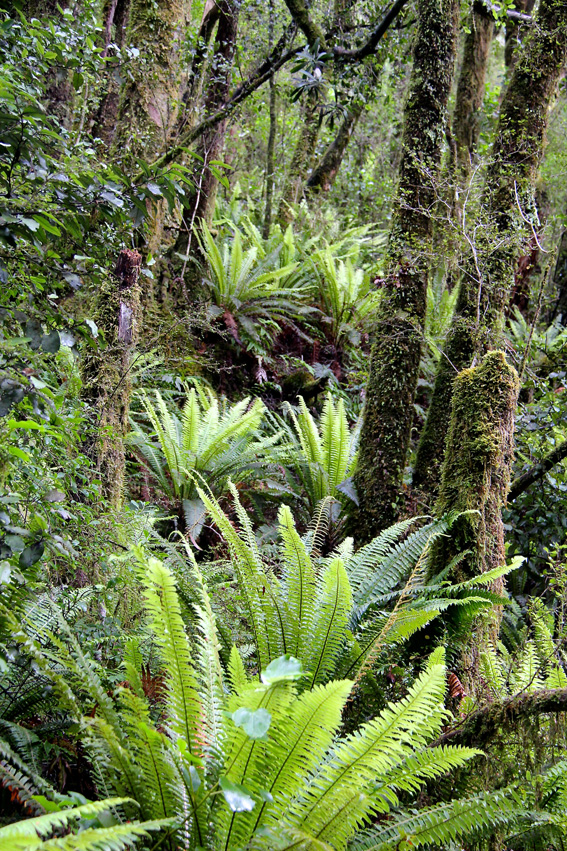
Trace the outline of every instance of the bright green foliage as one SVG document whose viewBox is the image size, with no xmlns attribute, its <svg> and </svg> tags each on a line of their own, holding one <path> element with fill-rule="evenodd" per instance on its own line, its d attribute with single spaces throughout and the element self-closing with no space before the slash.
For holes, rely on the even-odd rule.
<svg viewBox="0 0 567 851">
<path fill-rule="evenodd" d="M 222 492 L 229 477 L 241 481 L 252 478 L 255 470 L 259 469 L 268 452 L 278 440 L 278 435 L 262 439 L 255 437 L 264 413 L 264 405 L 258 398 L 253 401 L 248 397 L 233 405 L 218 401 L 211 392 L 192 388 L 181 411 L 170 409 L 159 392 L 155 391 L 156 404 L 146 394 L 142 394 L 142 403 L 154 433 L 149 434 L 140 426 L 135 427 L 129 438 L 147 464 L 157 486 L 175 503 L 184 509 L 187 527 L 195 538 L 199 533 L 202 525 L 203 509 L 196 492 L 195 474 L 205 476 L 210 487 L 217 493 Z"/>
<path fill-rule="evenodd" d="M 258 665 L 262 669 L 282 654 L 291 653 L 300 659 L 306 673 L 303 686 L 308 688 L 338 675 L 359 678 L 387 648 L 404 641 L 450 606 L 471 617 L 494 602 L 495 596 L 483 590 L 495 577 L 495 570 L 471 582 L 450 586 L 443 583 L 442 577 L 427 583 L 427 555 L 433 541 L 447 532 L 454 518 L 449 517 L 428 524 L 399 541 L 414 521 L 404 521 L 387 530 L 365 547 L 354 554 L 350 538 L 326 558 L 321 558 L 316 548 L 320 536 L 316 528 L 303 538 L 298 534 L 289 507 L 282 506 L 279 513 L 280 564 L 278 569 L 265 562 L 260 552 L 249 517 L 240 502 L 236 489 L 231 485 L 238 530 L 211 494 L 199 489 L 199 494 L 211 517 L 227 542 L 257 656 Z M 518 565 L 498 569 L 505 574 Z"/>
<path fill-rule="evenodd" d="M 311 308 L 303 306 L 312 289 L 292 277 L 298 266 L 293 262 L 282 266 L 277 264 L 277 257 L 281 249 L 281 245 L 259 260 L 256 245 L 244 251 L 240 231 L 236 228 L 231 241 L 225 241 L 220 250 L 207 226 L 203 223 L 202 244 L 210 272 L 210 277 L 207 281 L 214 304 L 212 316 L 220 316 L 225 312 L 231 315 L 244 339 L 245 345 L 253 350 L 264 351 L 263 347 L 280 329 L 281 321 L 289 321 L 312 312 Z"/>
<path fill-rule="evenodd" d="M 359 427 L 350 428 L 342 399 L 334 402 L 332 395 L 327 393 L 321 417 L 318 423 L 310 412 L 303 398 L 299 397 L 299 412 L 296 414 L 292 407 L 287 404 L 286 409 L 294 430 L 288 429 L 289 446 L 293 449 L 288 461 L 296 467 L 312 510 L 323 498 L 330 497 L 336 499 L 352 492 L 348 481 L 355 470 Z"/>
<path fill-rule="evenodd" d="M 445 671 L 443 652 L 437 649 L 406 697 L 349 735 L 340 736 L 342 713 L 352 687 L 351 681 L 333 681 L 297 695 L 297 684 L 303 673 L 300 663 L 288 654 L 275 659 L 262 670 L 261 682 L 248 680 L 235 649 L 231 655 L 229 682 L 220 667 L 214 617 L 197 566 L 193 564 L 201 604 L 195 608 L 200 628 L 191 643 L 186 633 L 173 577 L 164 565 L 152 557 L 145 562 L 144 581 L 149 631 L 160 653 L 165 686 L 158 719 L 141 688 L 141 655 L 131 643 L 124 658 L 129 687 L 119 687 L 111 697 L 102 688 L 95 669 L 60 620 L 60 637 L 46 634 L 54 649 L 43 659 L 64 667 L 74 692 L 92 709 L 81 720 L 84 742 L 91 756 L 97 784 L 109 797 L 118 795 L 117 817 L 141 814 L 146 824 L 123 824 L 109 829 L 107 846 L 88 845 L 97 837 L 86 835 L 83 844 L 64 847 L 117 847 L 169 817 L 176 847 L 239 850 L 253 841 L 256 848 L 291 847 L 299 836 L 305 848 L 345 849 L 348 842 L 373 815 L 390 813 L 398 804 L 398 792 L 414 793 L 427 780 L 431 780 L 464 763 L 479 752 L 473 749 L 456 747 L 429 749 L 426 745 L 439 734 L 444 719 Z M 58 818 L 63 823 L 69 816 L 60 812 L 43 818 L 52 826 Z M 54 674 L 53 685 L 61 689 L 61 680 Z M 138 803 L 135 811 L 128 799 Z"/>
<path fill-rule="evenodd" d="M 3 851 L 73 851 L 119 851 L 130 848 L 140 840 L 148 839 L 151 831 L 155 831 L 168 824 L 165 820 L 120 824 L 112 813 L 115 809 L 128 802 L 128 799 L 110 798 L 110 799 L 82 804 L 78 806 L 58 809 L 39 816 L 14 823 L 0 829 L 0 846 Z M 64 836 L 59 835 L 62 828 L 69 832 Z M 104 826 L 100 823 L 103 818 Z"/>
<path fill-rule="evenodd" d="M 365 320 L 375 315 L 380 296 L 377 291 L 369 290 L 363 269 L 355 267 L 351 258 L 337 259 L 331 246 L 326 245 L 325 249 L 316 252 L 313 259 L 318 280 L 319 296 L 323 313 L 329 318 L 329 337 L 336 347 L 344 345 L 347 339 L 351 344 L 359 342 L 360 336 L 356 328 Z"/>
<path fill-rule="evenodd" d="M 567 676 L 564 669 L 565 654 L 553 637 L 553 618 L 540 600 L 532 599 L 531 616 L 533 631 L 533 638 L 527 640 L 513 656 L 503 643 L 499 642 L 496 648 L 490 642 L 481 652 L 480 659 L 482 676 L 495 697 L 501 699 L 521 693 L 537 691 L 543 689 L 567 688 Z"/>
</svg>

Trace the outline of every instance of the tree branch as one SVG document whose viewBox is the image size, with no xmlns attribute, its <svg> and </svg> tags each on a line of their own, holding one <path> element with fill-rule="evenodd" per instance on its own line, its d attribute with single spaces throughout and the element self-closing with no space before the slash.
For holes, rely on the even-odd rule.
<svg viewBox="0 0 567 851">
<path fill-rule="evenodd" d="M 513 501 L 526 490 L 535 482 L 540 479 L 553 467 L 567 456 L 567 439 L 557 446 L 541 460 L 524 473 L 519 476 L 512 482 L 508 496 L 508 501 Z"/>
<path fill-rule="evenodd" d="M 547 689 L 519 695 L 498 703 L 490 704 L 472 713 L 463 720 L 462 724 L 445 733 L 429 745 L 430 748 L 451 744 L 484 747 L 499 734 L 503 726 L 511 727 L 523 719 L 542 714 L 567 712 L 567 688 L 561 689 Z"/>
<path fill-rule="evenodd" d="M 360 48 L 351 50 L 340 47 L 333 48 L 333 52 L 334 56 L 343 61 L 348 61 L 352 62 L 360 61 L 375 52 L 378 44 L 392 23 L 397 17 L 409 0 L 397 0 L 394 4 L 388 11 L 365 43 Z"/>
<path fill-rule="evenodd" d="M 318 40 L 319 46 L 324 50 L 326 37 L 321 27 L 310 19 L 307 7 L 304 0 L 285 0 L 286 5 L 294 21 L 306 37 L 310 48 Z"/>
</svg>

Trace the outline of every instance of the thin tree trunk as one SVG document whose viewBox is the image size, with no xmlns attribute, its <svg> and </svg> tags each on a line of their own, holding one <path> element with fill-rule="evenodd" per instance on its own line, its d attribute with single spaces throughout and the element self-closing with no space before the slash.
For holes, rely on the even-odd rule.
<svg viewBox="0 0 567 851">
<path fill-rule="evenodd" d="M 313 162 L 320 126 L 320 118 L 319 111 L 308 97 L 303 104 L 301 115 L 301 127 L 287 175 L 277 214 L 277 220 L 283 230 L 294 218 L 293 205 L 297 204 L 303 196 L 304 185 L 310 168 Z"/>
<path fill-rule="evenodd" d="M 557 292 L 557 296 L 553 310 L 550 317 L 550 322 L 559 317 L 562 325 L 567 326 L 567 229 L 562 233 L 559 244 L 553 279 L 553 283 Z"/>
<path fill-rule="evenodd" d="M 494 19 L 484 3 L 475 0 L 469 17 L 468 28 L 465 38 L 462 62 L 458 80 L 452 128 L 456 150 L 458 191 L 462 192 L 466 188 L 476 156 L 480 131 L 480 122 L 484 97 L 486 74 L 494 30 Z"/>
<path fill-rule="evenodd" d="M 94 449 L 97 469 L 100 473 L 104 495 L 114 508 L 119 508 L 123 499 L 125 471 L 125 455 L 124 442 L 129 426 L 129 410 L 132 390 L 130 376 L 133 352 L 137 342 L 140 325 L 140 292 L 139 279 L 142 257 L 138 251 L 125 249 L 120 252 L 113 277 L 109 277 L 108 284 L 98 295 L 96 316 L 97 325 L 104 332 L 107 345 L 104 350 L 87 356 L 83 372 L 85 397 L 93 406 L 98 414 L 97 440 Z"/>
<path fill-rule="evenodd" d="M 324 154 L 318 165 L 313 171 L 306 184 L 306 192 L 312 193 L 317 190 L 328 192 L 334 183 L 343 160 L 347 147 L 364 108 L 362 101 L 356 101 L 351 106 L 339 129 L 335 138 Z"/>
<path fill-rule="evenodd" d="M 401 507 L 402 483 L 413 417 L 413 408 L 421 355 L 432 232 L 431 212 L 436 201 L 447 115 L 447 106 L 454 73 L 459 5 L 458 0 L 423 0 L 419 8 L 419 21 L 414 48 L 414 60 L 405 110 L 398 192 L 395 203 L 388 251 L 387 282 L 375 331 L 360 443 L 359 463 L 355 478 L 360 508 L 352 519 L 354 530 L 360 540 L 367 540 L 394 521 Z"/>
<path fill-rule="evenodd" d="M 526 23 L 516 18 L 507 18 L 505 32 L 505 50 L 504 55 L 505 61 L 505 65 L 509 73 L 512 71 L 518 56 L 518 49 L 527 31 Z M 518 12 L 522 12 L 527 14 L 531 14 L 535 4 L 535 0 L 515 0 L 514 9 Z"/>
<path fill-rule="evenodd" d="M 269 239 L 272 218 L 272 211 L 275 180 L 275 150 L 277 130 L 277 93 L 275 75 L 271 74 L 269 82 L 269 115 L 270 121 L 266 160 L 266 201 L 262 234 L 264 239 Z M 269 49 L 272 51 L 274 30 L 274 1 L 270 0 L 269 41 Z"/>
<path fill-rule="evenodd" d="M 524 44 L 502 104 L 499 122 L 481 200 L 481 220 L 471 239 L 471 252 L 465 264 L 455 314 L 439 364 L 432 399 L 418 449 L 413 484 L 429 495 L 437 490 L 451 406 L 452 384 L 455 374 L 470 365 L 476 357 L 498 346 L 519 260 L 527 236 L 533 236 L 537 223 L 534 196 L 534 186 L 543 150 L 550 103 L 566 58 L 567 44 L 567 6 L 563 0 L 542 0 L 536 20 Z"/>
<path fill-rule="evenodd" d="M 113 143 L 116 132 L 120 97 L 120 87 L 114 67 L 105 72 L 105 93 L 92 120 L 92 127 L 91 132 L 94 137 L 102 140 L 109 146 Z M 107 0 L 104 7 L 103 18 L 105 30 L 105 37 L 103 55 L 108 57 L 111 43 L 116 44 L 120 49 L 124 44 L 124 40 L 130 9 L 130 0 Z"/>
</svg>

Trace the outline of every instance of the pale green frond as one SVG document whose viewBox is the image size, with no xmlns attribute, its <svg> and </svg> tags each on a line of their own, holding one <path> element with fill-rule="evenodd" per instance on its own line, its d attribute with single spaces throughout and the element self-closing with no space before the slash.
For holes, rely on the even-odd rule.
<svg viewBox="0 0 567 851">
<path fill-rule="evenodd" d="M 434 654 L 432 661 L 410 689 L 407 696 L 396 704 L 390 704 L 380 715 L 340 742 L 335 748 L 330 759 L 321 766 L 293 806 L 295 825 L 307 830 L 322 839 L 337 841 L 337 847 L 343 848 L 369 812 L 387 811 L 396 801 L 395 794 L 390 789 L 383 800 L 368 797 L 364 790 L 380 776 L 391 770 L 405 759 L 408 749 L 421 749 L 438 729 L 439 716 L 444 710 L 443 705 L 445 690 L 445 665 L 437 662 L 440 654 Z"/>
<path fill-rule="evenodd" d="M 344 564 L 340 558 L 334 558 L 327 567 L 321 579 L 315 604 L 315 615 L 305 648 L 305 667 L 309 674 L 309 680 L 312 687 L 328 678 L 333 672 L 338 655 L 345 641 L 347 626 L 352 607 L 352 594 Z"/>
<path fill-rule="evenodd" d="M 249 684 L 249 682 L 240 653 L 234 644 L 231 649 L 228 668 L 228 674 L 232 689 L 232 691 L 238 695 L 242 693 Z"/>
<path fill-rule="evenodd" d="M 119 824 L 109 827 L 87 828 L 78 833 L 56 838 L 43 840 L 38 837 L 13 837 L 2 840 L 2 851 L 59 851 L 120 851 L 131 848 L 140 840 L 148 840 L 152 831 L 156 831 L 167 827 L 171 824 L 170 820 L 161 820 L 138 823 Z"/>
<path fill-rule="evenodd" d="M 490 641 L 480 652 L 480 671 L 486 683 L 496 695 L 501 696 L 505 694 L 505 682 L 506 678 L 501 659 Z"/>
<path fill-rule="evenodd" d="M 99 801 L 91 802 L 67 809 L 48 813 L 32 818 L 25 819 L 0 828 L 0 844 L 9 839 L 20 837 L 24 838 L 45 837 L 55 829 L 64 828 L 72 821 L 79 818 L 92 818 L 114 808 L 119 807 L 125 803 L 133 803 L 131 799 L 117 797 Z"/>
<path fill-rule="evenodd" d="M 405 814 L 397 814 L 395 818 L 383 821 L 379 826 L 361 833 L 352 844 L 352 851 L 385 851 L 398 848 L 401 842 L 410 841 L 412 847 L 433 846 L 446 846 L 451 841 L 462 836 L 479 835 L 485 828 L 504 827 L 516 824 L 525 813 L 525 805 L 512 788 L 502 791 L 493 791 L 424 808 L 416 812 Z"/>
<path fill-rule="evenodd" d="M 280 595 L 285 607 L 284 628 L 286 632 L 288 650 L 296 657 L 303 658 L 309 627 L 315 616 L 316 575 L 308 552 L 304 542 L 297 532 L 290 509 L 286 506 L 281 506 L 278 517 L 279 528 L 282 545 L 283 574 Z"/>
<path fill-rule="evenodd" d="M 182 443 L 185 465 L 187 456 L 191 453 L 196 454 L 198 449 L 199 441 L 199 434 L 201 422 L 201 412 L 199 402 L 194 387 L 189 392 L 188 396 L 182 411 Z"/>
<path fill-rule="evenodd" d="M 160 649 L 167 673 L 166 680 L 166 705 L 169 717 L 169 723 L 174 733 L 185 741 L 190 753 L 199 752 L 199 736 L 201 713 L 201 706 L 194 673 L 190 645 L 186 634 L 179 601 L 176 591 L 176 582 L 168 568 L 161 561 L 150 557 L 147 562 L 145 596 L 147 610 L 151 619 L 152 632 Z"/>
</svg>

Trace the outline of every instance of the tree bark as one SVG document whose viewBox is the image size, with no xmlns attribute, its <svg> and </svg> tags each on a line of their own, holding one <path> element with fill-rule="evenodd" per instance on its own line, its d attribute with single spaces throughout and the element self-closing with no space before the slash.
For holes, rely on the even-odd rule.
<svg viewBox="0 0 567 851">
<path fill-rule="evenodd" d="M 562 325 L 567 326 L 567 229 L 562 234 L 559 243 L 553 278 L 553 283 L 557 291 L 557 297 L 550 318 L 550 322 L 559 318 Z"/>
<path fill-rule="evenodd" d="M 468 28 L 465 38 L 462 62 L 457 87 L 453 120 L 453 132 L 455 144 L 457 165 L 457 192 L 461 193 L 467 186 L 472 166 L 475 160 L 480 132 L 480 122 L 484 97 L 486 73 L 494 31 L 494 18 L 483 2 L 475 1 L 469 17 Z"/>
<path fill-rule="evenodd" d="M 509 73 L 512 71 L 518 56 L 518 49 L 521 43 L 521 40 L 527 31 L 526 22 L 516 18 L 508 17 L 506 22 L 505 37 L 505 50 L 504 55 L 506 67 Z M 535 4 L 535 0 L 516 0 L 514 6 L 516 11 L 527 15 L 531 14 Z"/>
<path fill-rule="evenodd" d="M 339 129 L 335 138 L 324 154 L 318 165 L 313 171 L 306 184 L 306 192 L 312 193 L 318 190 L 328 192 L 334 183 L 341 165 L 346 150 L 356 126 L 364 108 L 362 101 L 356 101 L 351 106 Z"/>
<path fill-rule="evenodd" d="M 105 91 L 92 122 L 91 134 L 96 138 L 100 138 L 108 146 L 112 145 L 116 133 L 120 95 L 120 86 L 113 68 L 104 74 L 105 86 Z M 103 16 L 105 29 L 104 56 L 108 56 L 111 42 L 115 43 L 119 47 L 123 47 L 130 9 L 130 0 L 107 0 L 104 7 Z"/>
<path fill-rule="evenodd" d="M 121 506 L 123 498 L 125 470 L 124 440 L 129 427 L 129 413 L 131 394 L 130 370 L 140 325 L 140 292 L 139 279 L 142 257 L 138 251 L 125 249 L 120 252 L 115 269 L 114 277 L 110 278 L 104 291 L 98 293 L 95 318 L 99 329 L 103 332 L 106 345 L 104 349 L 86 357 L 84 368 L 84 395 L 97 411 L 98 417 L 97 439 L 94 448 L 97 469 L 101 476 L 103 495 L 116 510 Z"/>
<path fill-rule="evenodd" d="M 297 204 L 303 196 L 304 184 L 313 161 L 319 132 L 320 122 L 319 112 L 309 99 L 305 99 L 301 113 L 301 127 L 287 175 L 277 214 L 277 221 L 284 230 L 294 217 L 293 205 Z"/>
<path fill-rule="evenodd" d="M 118 109 L 116 134 L 114 140 L 114 149 L 117 155 L 127 153 L 127 160 L 132 161 L 136 157 L 149 160 L 165 149 L 176 120 L 182 85 L 182 41 L 186 25 L 186 0 L 131 0 L 130 11 L 125 41 L 140 50 L 139 56 L 131 62 L 129 80 L 122 88 Z"/>
<path fill-rule="evenodd" d="M 272 219 L 272 211 L 275 180 L 275 151 L 277 128 L 277 93 L 275 75 L 272 74 L 269 81 L 269 132 L 266 159 L 266 200 L 262 233 L 264 239 L 269 239 Z M 270 50 L 272 49 L 274 30 L 274 0 L 270 0 L 269 41 Z"/>
<path fill-rule="evenodd" d="M 567 39 L 567 7 L 562 0 L 542 0 L 537 17 L 524 44 L 502 104 L 498 126 L 481 200 L 481 217 L 471 242 L 471 253 L 465 262 L 455 314 L 438 369 L 432 399 L 418 449 L 413 484 L 429 495 L 437 490 L 451 406 L 453 376 L 472 363 L 475 356 L 480 356 L 498 345 L 519 259 L 527 236 L 532 235 L 537 224 L 534 196 L 536 178 L 543 151 L 550 102 L 566 59 Z"/>
<path fill-rule="evenodd" d="M 456 50 L 459 3 L 454 0 L 425 0 L 420 5 L 412 71 L 405 109 L 398 191 L 394 207 L 388 252 L 386 288 L 376 326 L 360 441 L 359 461 L 355 479 L 360 507 L 352 519 L 353 530 L 360 540 L 368 540 L 395 520 L 401 507 L 402 483 L 413 417 L 413 408 L 421 355 L 432 232 L 431 212 L 435 204 L 446 125 L 448 100 L 453 78 Z"/>
<path fill-rule="evenodd" d="M 502 565 L 505 561 L 504 533 L 502 510 L 506 503 L 514 452 L 514 425 L 519 385 L 518 374 L 507 362 L 503 352 L 490 352 L 479 365 L 462 371 L 455 379 L 451 417 L 436 513 L 440 516 L 453 512 L 460 514 L 451 528 L 451 534 L 436 541 L 431 552 L 431 570 L 434 575 L 440 572 L 459 554 L 466 553 L 453 570 L 452 581 L 465 581 Z M 497 641 L 500 613 L 494 609 L 488 617 L 480 616 L 475 619 L 470 640 L 463 642 L 462 659 L 462 678 L 469 694 L 475 694 L 479 684 L 478 675 L 479 653 L 488 640 Z M 502 578 L 493 583 L 492 590 L 500 594 L 504 586 Z"/>
</svg>

